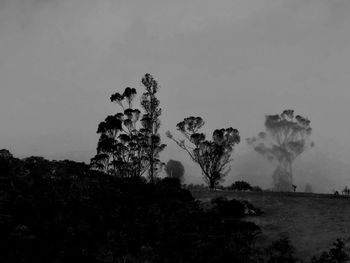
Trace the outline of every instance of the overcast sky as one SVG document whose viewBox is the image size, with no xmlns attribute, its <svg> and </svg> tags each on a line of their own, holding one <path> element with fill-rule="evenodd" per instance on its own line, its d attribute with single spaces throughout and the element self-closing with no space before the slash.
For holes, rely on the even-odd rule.
<svg viewBox="0 0 350 263">
<path fill-rule="evenodd" d="M 239 156 L 243 156 L 250 152 L 243 140 L 263 130 L 264 115 L 278 113 L 289 108 L 310 119 L 314 131 L 313 138 L 317 146 L 303 155 L 312 162 L 316 152 L 324 154 L 324 158 L 342 160 L 345 164 L 350 158 L 350 124 L 349 120 L 350 98 L 350 0 L 180 0 L 174 1 L 152 0 L 0 0 L 0 148 L 8 148 L 17 156 L 39 155 L 54 158 L 73 158 L 77 160 L 88 161 L 95 152 L 97 140 L 96 127 L 106 116 L 120 110 L 108 101 L 111 94 L 130 85 L 143 92 L 140 82 L 142 76 L 148 72 L 154 75 L 162 87 L 159 94 L 163 110 L 162 123 L 162 134 L 167 130 L 175 131 L 175 125 L 185 117 L 192 115 L 203 116 L 208 134 L 215 128 L 232 126 L 240 131 L 243 141 L 236 151 L 237 161 L 234 166 L 240 166 Z M 170 146 L 163 154 L 164 162 L 171 158 L 185 161 L 185 157 L 171 142 L 167 142 Z M 345 169 L 331 176 L 340 185 L 350 182 L 350 172 Z M 199 178 L 198 171 L 187 163 L 187 170 L 194 172 L 193 178 Z"/>
</svg>

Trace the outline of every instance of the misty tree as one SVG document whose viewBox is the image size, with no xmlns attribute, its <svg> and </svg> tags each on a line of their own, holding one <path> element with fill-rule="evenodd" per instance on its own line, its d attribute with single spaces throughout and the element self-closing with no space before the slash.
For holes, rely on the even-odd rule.
<svg viewBox="0 0 350 263">
<path fill-rule="evenodd" d="M 307 193 L 312 193 L 313 192 L 312 187 L 310 183 L 307 183 L 305 186 L 304 192 Z"/>
<path fill-rule="evenodd" d="M 345 186 L 345 188 L 341 191 L 343 195 L 345 195 L 349 196 L 350 194 L 350 188 L 347 187 L 349 186 Z"/>
<path fill-rule="evenodd" d="M 99 124 L 97 132 L 100 136 L 97 147 L 97 153 L 95 157 L 91 159 L 91 167 L 109 174 L 121 177 L 137 177 L 141 176 L 152 167 L 153 171 L 155 166 L 159 165 L 160 161 L 156 158 L 161 150 L 166 146 L 161 143 L 159 135 L 156 132 L 155 126 L 159 127 L 160 123 L 158 118 L 160 114 L 155 117 L 150 118 L 148 109 L 141 115 L 141 111 L 133 108 L 133 102 L 137 94 L 136 89 L 127 87 L 122 94 L 117 92 L 110 97 L 111 102 L 118 104 L 123 111 L 107 117 L 104 121 Z M 148 92 L 149 87 L 145 80 L 153 79 L 150 74 L 146 74 L 142 81 Z M 145 102 L 144 95 L 141 100 L 141 103 L 145 109 Z M 160 102 L 157 99 L 157 108 Z M 153 182 L 153 177 L 149 179 Z M 153 86 L 157 84 L 152 83 Z"/>
<path fill-rule="evenodd" d="M 169 160 L 165 166 L 165 169 L 164 169 L 168 176 L 169 177 L 173 178 L 177 178 L 181 181 L 182 181 L 184 176 L 185 170 L 183 164 L 179 161 L 173 160 Z"/>
<path fill-rule="evenodd" d="M 183 140 L 175 139 L 169 131 L 167 133 L 168 138 L 172 139 L 175 143 L 189 155 L 192 160 L 200 166 L 205 181 L 210 189 L 214 189 L 229 171 L 230 167 L 227 165 L 232 161 L 231 156 L 234 149 L 234 146 L 240 142 L 240 138 L 238 130 L 232 128 L 220 129 L 215 130 L 212 135 L 212 140 L 206 140 L 205 134 L 200 132 L 200 130 L 205 124 L 201 117 L 191 117 L 186 118 L 181 122 L 177 124 L 177 130 L 181 132 L 185 139 Z"/>
<path fill-rule="evenodd" d="M 292 176 L 293 174 L 292 165 L 296 158 L 308 148 L 313 146 L 313 142 L 309 142 L 309 138 L 311 134 L 310 120 L 299 115 L 295 116 L 293 110 L 284 110 L 281 114 L 273 115 L 267 115 L 265 121 L 265 132 L 260 132 L 257 137 L 248 138 L 247 142 L 254 147 L 255 151 L 265 156 L 269 160 L 273 161 L 274 159 L 278 164 L 273 175 L 273 181 L 274 189 L 278 191 L 291 191 L 293 188 L 293 180 Z"/>
</svg>

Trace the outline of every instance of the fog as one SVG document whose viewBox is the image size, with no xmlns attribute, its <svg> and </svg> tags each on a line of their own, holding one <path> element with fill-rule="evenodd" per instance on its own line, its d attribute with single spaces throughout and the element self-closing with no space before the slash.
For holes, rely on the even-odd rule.
<svg viewBox="0 0 350 263">
<path fill-rule="evenodd" d="M 206 130 L 208 135 L 216 128 L 232 126 L 240 131 L 243 140 L 235 150 L 231 173 L 227 178 L 227 183 L 242 178 L 267 188 L 271 185 L 271 176 L 274 166 L 259 156 L 245 143 L 245 139 L 263 131 L 264 115 L 281 113 L 285 109 L 294 109 L 296 113 L 309 118 L 313 129 L 312 139 L 316 146 L 302 154 L 295 162 L 294 177 L 299 190 L 304 188 L 304 183 L 311 183 L 315 191 L 328 192 L 350 183 L 350 168 L 348 164 L 350 153 L 350 126 L 347 115 L 350 98 L 350 36 L 348 32 L 350 24 L 350 2 L 346 0 L 233 0 L 153 1 L 91 0 L 0 0 L 0 92 L 0 148 L 7 148 L 16 156 L 40 155 L 53 159 L 71 158 L 75 160 L 88 162 L 95 152 L 98 137 L 96 131 L 98 123 L 107 115 L 120 110 L 108 100 L 110 95 L 131 85 L 141 91 L 140 78 L 148 71 L 162 84 L 159 96 L 163 110 L 162 123 L 162 136 L 167 129 L 175 132 L 176 124 L 189 115 L 201 116 L 206 122 Z M 200 170 L 170 141 L 163 137 L 168 146 L 161 157 L 164 162 L 173 159 L 183 161 L 186 171 L 186 182 L 201 182 Z"/>
</svg>

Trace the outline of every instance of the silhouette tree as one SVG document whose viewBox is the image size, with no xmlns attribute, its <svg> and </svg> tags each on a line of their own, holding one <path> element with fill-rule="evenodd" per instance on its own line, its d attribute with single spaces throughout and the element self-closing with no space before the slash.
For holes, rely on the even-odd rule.
<svg viewBox="0 0 350 263">
<path fill-rule="evenodd" d="M 174 178 L 178 178 L 181 181 L 183 181 L 184 174 L 185 170 L 183 164 L 179 161 L 173 160 L 169 160 L 165 166 L 165 172 L 167 173 L 168 177 Z"/>
<path fill-rule="evenodd" d="M 206 140 L 205 134 L 199 131 L 205 124 L 201 117 L 191 117 L 186 118 L 181 122 L 177 124 L 177 130 L 181 132 L 190 145 L 186 145 L 185 140 L 176 140 L 168 130 L 167 134 L 168 138 L 172 139 L 179 147 L 186 151 L 192 160 L 200 166 L 205 181 L 211 190 L 223 179 L 223 178 L 229 171 L 228 165 L 231 161 L 231 155 L 234 149 L 234 145 L 240 143 L 240 138 L 238 130 L 232 128 L 222 129 L 218 129 L 213 132 L 212 140 Z"/>
<path fill-rule="evenodd" d="M 142 83 L 146 89 L 146 92 L 143 93 L 141 100 L 141 105 L 145 112 L 141 121 L 142 121 L 144 133 L 148 140 L 147 139 L 148 144 L 147 159 L 149 163 L 149 167 L 148 172 L 150 181 L 153 183 L 158 171 L 159 171 L 164 164 L 159 159 L 159 153 L 167 146 L 161 143 L 161 139 L 158 131 L 160 127 L 160 120 L 161 110 L 159 106 L 160 104 L 159 100 L 156 96 L 159 86 L 156 80 L 150 74 L 146 74 L 142 79 Z"/>
<path fill-rule="evenodd" d="M 341 191 L 343 195 L 349 196 L 350 194 L 350 187 L 349 189 L 347 185 L 342 191 Z"/>
<path fill-rule="evenodd" d="M 309 120 L 299 115 L 294 116 L 294 110 L 286 110 L 281 114 L 266 116 L 265 125 L 266 132 L 260 132 L 258 136 L 247 139 L 248 144 L 252 145 L 257 152 L 267 157 L 268 160 L 276 160 L 278 163 L 277 167 L 273 175 L 273 179 L 274 189 L 278 191 L 291 191 L 293 186 L 292 173 L 292 165 L 295 159 L 309 147 L 313 147 L 313 143 L 308 141 L 312 131 Z"/>
<path fill-rule="evenodd" d="M 126 87 L 123 94 L 115 93 L 110 98 L 111 102 L 114 102 L 121 106 L 124 112 L 108 116 L 104 121 L 99 124 L 97 132 L 100 136 L 97 148 L 97 155 L 90 161 L 93 167 L 104 172 L 122 177 L 126 177 L 139 176 L 146 170 L 147 166 L 142 157 L 144 151 L 142 141 L 143 137 L 141 132 L 137 130 L 136 124 L 140 117 L 141 112 L 137 109 L 132 109 L 132 103 L 136 95 L 136 91 L 134 88 Z"/>
<path fill-rule="evenodd" d="M 141 111 L 133 108 L 133 102 L 137 94 L 136 89 L 127 87 L 122 94 L 117 92 L 110 97 L 111 102 L 118 104 L 124 111 L 108 116 L 105 120 L 99 124 L 97 132 L 100 136 L 95 157 L 91 159 L 91 167 L 109 174 L 121 177 L 138 177 L 144 174 L 148 169 L 153 171 L 162 163 L 157 158 L 160 151 L 164 149 L 165 145 L 161 144 L 160 137 L 157 132 L 160 126 L 159 115 L 160 117 L 159 101 L 155 97 L 158 85 L 150 74 L 146 74 L 142 80 L 143 85 L 146 87 L 146 92 L 142 95 L 141 104 L 145 110 L 141 117 Z M 154 172 L 149 172 L 151 182 L 154 182 Z M 146 99 L 151 97 L 149 103 Z"/>
</svg>

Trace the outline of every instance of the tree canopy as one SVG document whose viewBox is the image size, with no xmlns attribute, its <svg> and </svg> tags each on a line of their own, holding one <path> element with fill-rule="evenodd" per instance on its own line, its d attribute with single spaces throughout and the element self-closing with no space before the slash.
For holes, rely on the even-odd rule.
<svg viewBox="0 0 350 263">
<path fill-rule="evenodd" d="M 133 103 L 137 93 L 136 89 L 128 87 L 121 93 L 116 93 L 110 96 L 111 102 L 118 104 L 124 111 L 107 116 L 105 120 L 98 125 L 97 132 L 100 136 L 95 157 L 91 159 L 91 166 L 95 169 L 114 175 L 121 177 L 138 177 L 149 171 L 150 179 L 153 183 L 155 172 L 163 164 L 158 158 L 160 152 L 165 148 L 165 144 L 162 144 L 158 130 L 160 126 L 160 122 L 159 117 L 161 113 L 159 106 L 159 100 L 154 96 L 158 89 L 158 84 L 150 74 L 146 74 L 142 79 L 142 84 L 146 87 L 146 92 L 142 94 L 141 104 L 144 109 L 143 113 L 139 110 L 133 108 Z"/>
<path fill-rule="evenodd" d="M 167 173 L 168 177 L 177 178 L 181 181 L 182 181 L 184 176 L 185 170 L 183 164 L 179 161 L 173 160 L 169 160 L 165 166 L 165 172 Z"/>
<path fill-rule="evenodd" d="M 200 132 L 205 123 L 201 117 L 194 117 L 192 116 L 185 119 L 177 124 L 177 130 L 181 132 L 185 139 L 183 140 L 175 139 L 169 131 L 167 133 L 168 138 L 172 139 L 179 147 L 186 151 L 192 160 L 200 166 L 205 181 L 211 190 L 223 179 L 230 169 L 229 164 L 231 161 L 231 155 L 234 149 L 234 146 L 240 142 L 240 138 L 238 130 L 232 128 L 232 127 L 224 129 L 216 129 L 212 135 L 212 140 L 207 140 L 205 134 Z"/>
<path fill-rule="evenodd" d="M 271 161 L 276 160 L 278 164 L 273 176 L 274 186 L 275 190 L 292 191 L 292 164 L 296 158 L 308 148 L 313 146 L 314 142 L 309 142 L 309 138 L 313 129 L 310 126 L 310 120 L 299 115 L 294 116 L 294 110 L 284 110 L 281 114 L 271 115 L 267 115 L 265 121 L 265 131 L 258 134 L 257 136 L 247 139 L 248 144 L 252 145 L 255 151 L 261 154 Z"/>
<path fill-rule="evenodd" d="M 146 152 L 146 158 L 149 163 L 148 175 L 152 183 L 153 182 L 157 173 L 161 168 L 164 164 L 159 159 L 159 153 L 164 149 L 166 145 L 161 143 L 161 139 L 159 133 L 160 124 L 161 109 L 159 106 L 160 102 L 156 95 L 159 89 L 159 85 L 152 75 L 146 74 L 142 79 L 142 83 L 146 90 L 142 95 L 141 100 L 141 106 L 143 107 L 144 111 L 143 117 L 141 121 L 143 126 L 142 132 L 143 130 L 148 140 L 148 148 Z"/>
</svg>

